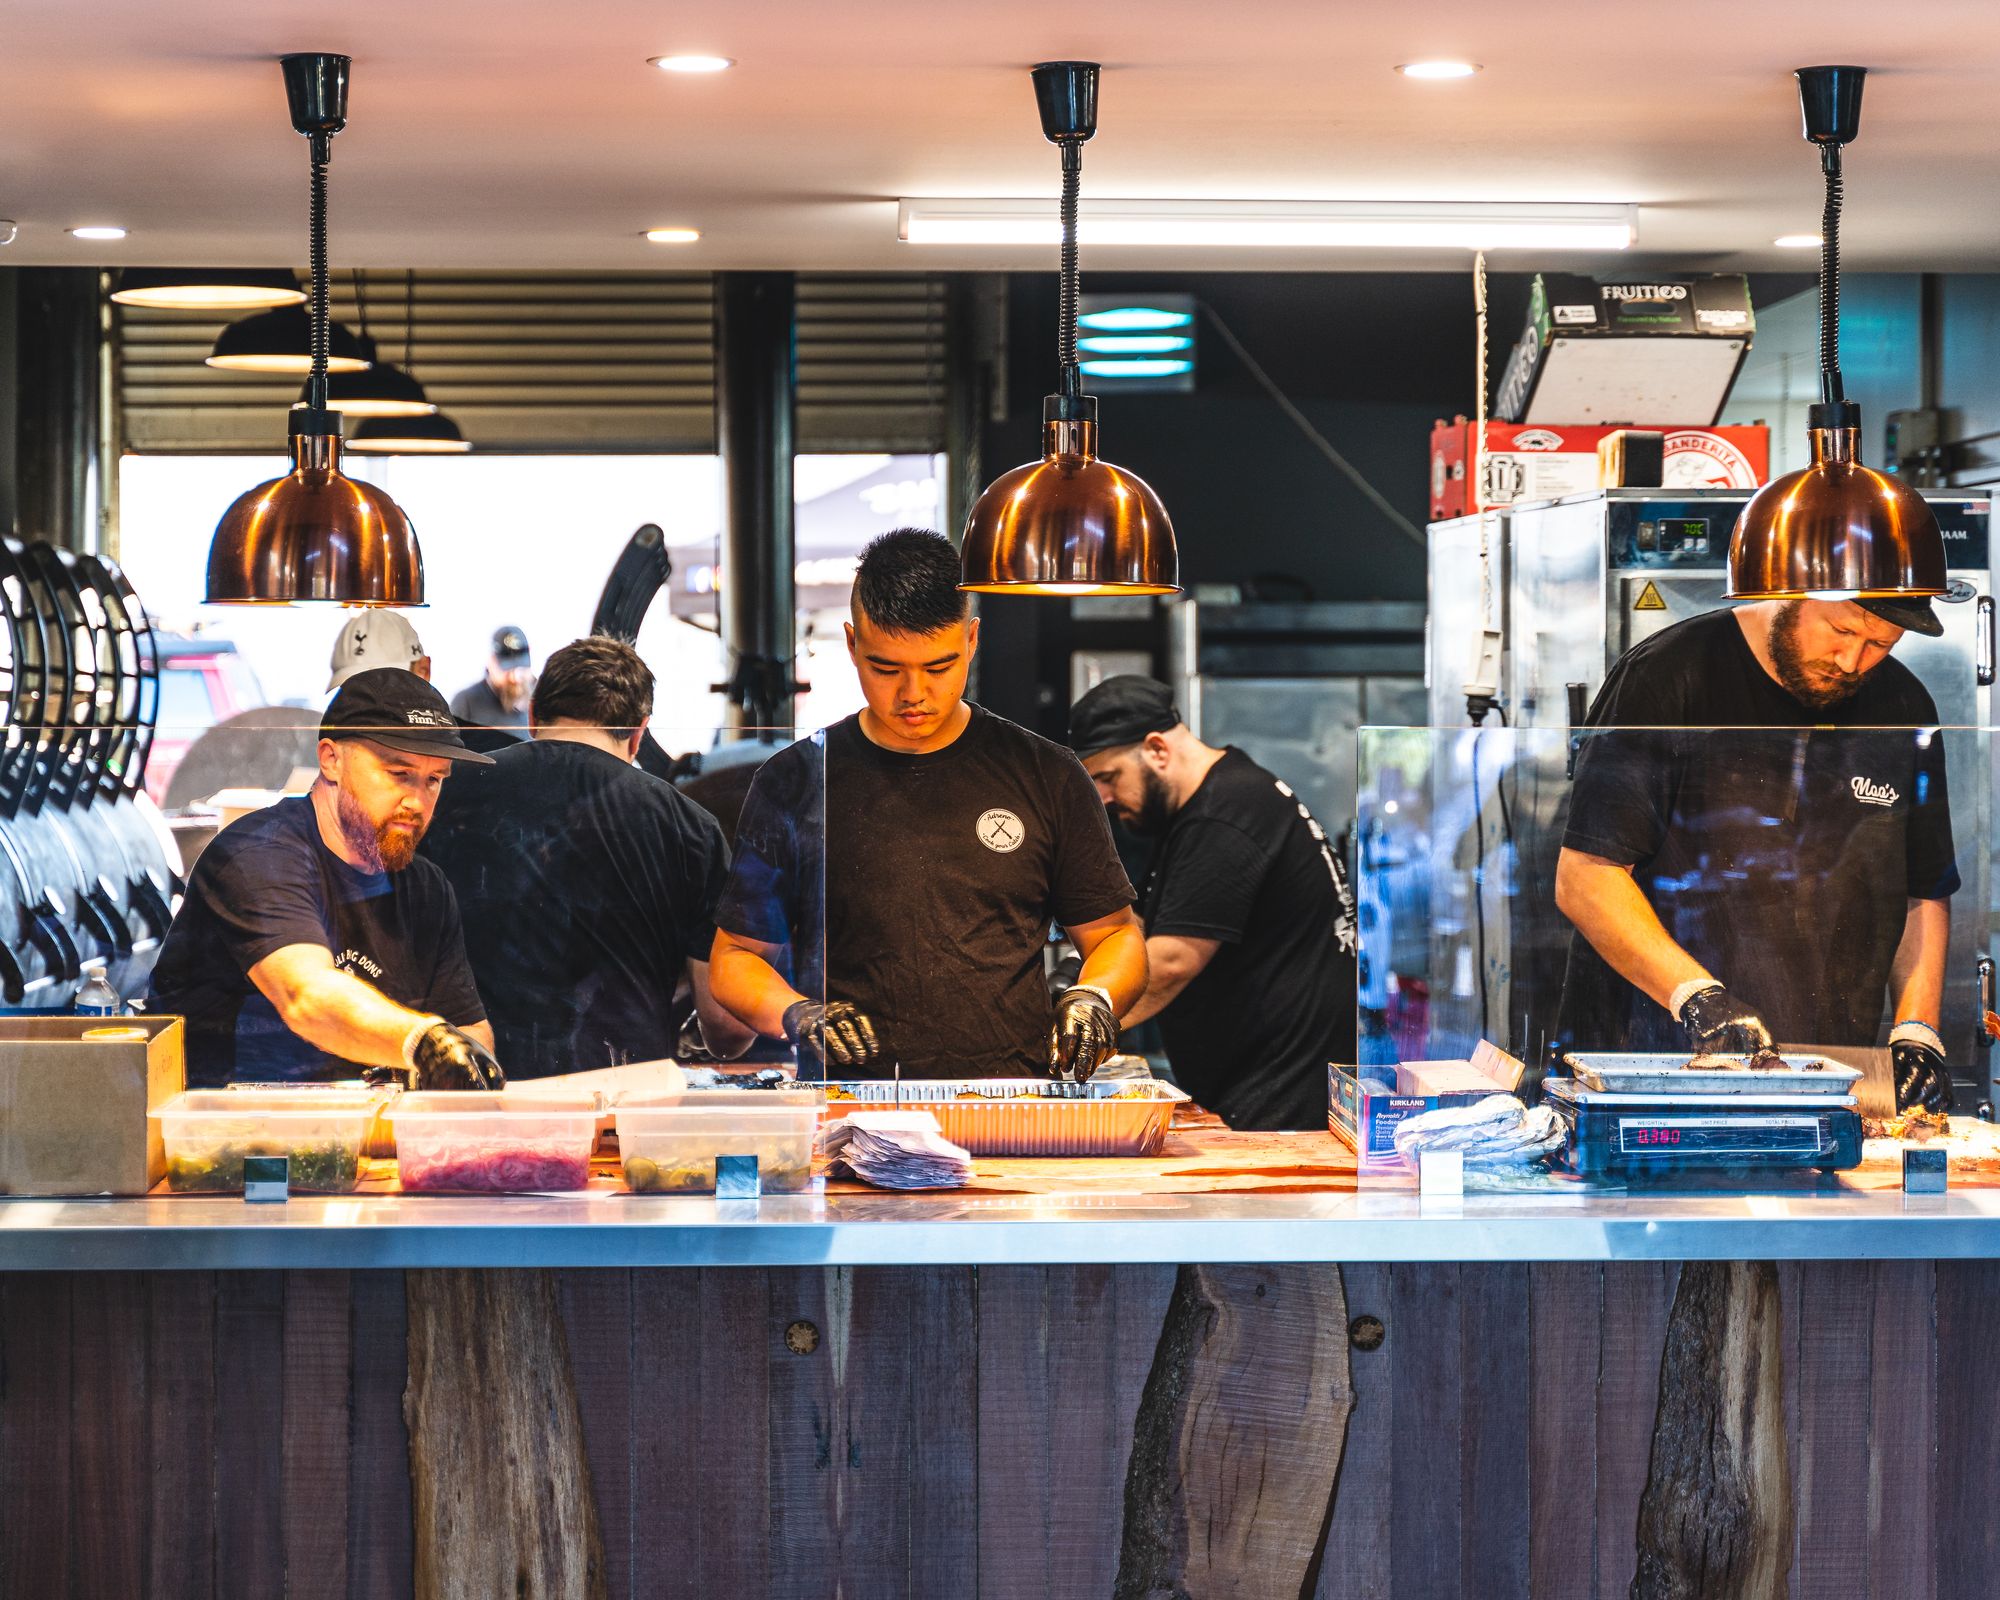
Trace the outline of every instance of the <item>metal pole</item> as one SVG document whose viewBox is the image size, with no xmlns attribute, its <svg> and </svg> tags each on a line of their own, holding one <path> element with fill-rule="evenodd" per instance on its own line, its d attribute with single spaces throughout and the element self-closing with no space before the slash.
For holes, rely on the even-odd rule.
<svg viewBox="0 0 2000 1600">
<path fill-rule="evenodd" d="M 100 275 L 96 269 L 23 268 L 18 281 L 17 450 L 16 522 L 22 538 L 44 538 L 75 551 L 95 550 L 98 534 L 98 508 L 102 487 L 99 405 L 101 318 Z"/>
<path fill-rule="evenodd" d="M 716 274 L 714 287 L 715 395 L 718 446 L 724 473 L 725 512 L 719 621 L 728 664 L 728 725 L 734 729 L 789 729 L 794 713 L 796 644 L 794 490 L 796 379 L 796 290 L 794 274 L 781 272 L 725 272 Z"/>
</svg>

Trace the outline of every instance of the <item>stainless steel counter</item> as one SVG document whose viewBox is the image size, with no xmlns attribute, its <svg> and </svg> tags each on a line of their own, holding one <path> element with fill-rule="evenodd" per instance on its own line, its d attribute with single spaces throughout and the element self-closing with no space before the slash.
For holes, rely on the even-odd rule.
<svg viewBox="0 0 2000 1600">
<path fill-rule="evenodd" d="M 279 1205 L 187 1198 L 70 1201 L 0 1200 L 0 1270 L 84 1269 L 737 1266 L 1366 1261 L 1370 1262 L 1705 1259 L 1931 1259 L 2000 1257 L 2000 1189 L 1931 1196 L 1843 1192 L 1719 1196 L 1479 1197 L 1444 1203 L 1397 1195 L 1168 1195 L 1095 1191 L 1086 1196 L 806 1195 L 750 1201 L 598 1194 L 527 1198 L 298 1198 Z"/>
</svg>

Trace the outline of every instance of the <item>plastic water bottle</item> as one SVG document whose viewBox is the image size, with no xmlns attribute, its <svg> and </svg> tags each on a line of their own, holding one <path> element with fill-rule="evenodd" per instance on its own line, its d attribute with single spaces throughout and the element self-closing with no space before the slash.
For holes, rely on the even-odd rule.
<svg viewBox="0 0 2000 1600">
<path fill-rule="evenodd" d="M 114 1017 L 120 1015 L 123 1009 L 121 998 L 109 981 L 103 963 L 94 963 L 85 969 L 85 980 L 76 997 L 73 1008 L 76 1015 L 91 1017 Z"/>
</svg>

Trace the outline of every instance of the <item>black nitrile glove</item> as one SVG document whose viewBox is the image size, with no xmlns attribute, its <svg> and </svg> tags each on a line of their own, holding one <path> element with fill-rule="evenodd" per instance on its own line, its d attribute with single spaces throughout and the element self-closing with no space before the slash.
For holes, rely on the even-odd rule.
<svg viewBox="0 0 2000 1600">
<path fill-rule="evenodd" d="M 474 1037 L 449 1023 L 438 1022 L 422 1032 L 411 1051 L 411 1064 L 416 1074 L 415 1087 L 419 1090 L 497 1090 L 505 1087 L 506 1075 L 491 1052 Z"/>
<path fill-rule="evenodd" d="M 1718 982 L 1693 994 L 1684 1001 L 1677 1015 L 1696 1054 L 1750 1057 L 1773 1050 L 1773 1040 L 1768 1027 L 1756 1011 L 1734 997 Z"/>
<path fill-rule="evenodd" d="M 1899 1114 L 1919 1108 L 1935 1114 L 1948 1114 L 1954 1102 L 1952 1083 L 1941 1040 L 1934 1029 L 1921 1022 L 1908 1021 L 1897 1024 L 1890 1037 L 1896 1109 Z"/>
<path fill-rule="evenodd" d="M 1085 1082 L 1116 1049 L 1118 1026 L 1109 1000 L 1093 988 L 1072 987 L 1060 995 L 1048 1038 L 1048 1064 L 1054 1077 Z"/>
<path fill-rule="evenodd" d="M 823 1004 L 802 1000 L 786 1008 L 782 1021 L 786 1038 L 794 1044 L 808 1046 L 826 1067 L 859 1068 L 876 1060 L 882 1051 L 872 1021 L 850 1002 L 838 1001 Z"/>
</svg>

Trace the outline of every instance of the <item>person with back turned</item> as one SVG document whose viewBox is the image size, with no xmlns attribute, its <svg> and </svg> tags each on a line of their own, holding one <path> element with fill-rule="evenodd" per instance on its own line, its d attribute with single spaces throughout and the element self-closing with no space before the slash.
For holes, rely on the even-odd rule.
<svg viewBox="0 0 2000 1600">
<path fill-rule="evenodd" d="M 937 533 L 906 528 L 875 539 L 859 563 L 846 639 L 867 703 L 862 711 L 774 755 L 757 774 L 740 819 L 730 882 L 719 910 L 711 977 L 717 998 L 760 1033 L 805 1045 L 834 1077 L 976 1077 L 1050 1074 L 1084 1080 L 1115 1050 L 1118 1017 L 1145 989 L 1145 949 L 1102 807 L 1073 755 L 962 698 L 980 632 L 959 584 L 958 553 Z M 1061 924 L 1084 957 L 1078 979 L 1051 1004 L 1043 959 L 1052 923 Z"/>
<path fill-rule="evenodd" d="M 493 1036 L 464 951 L 457 902 L 441 871 L 416 853 L 453 764 L 488 760 L 465 747 L 444 700 L 428 683 L 404 668 L 376 668 L 345 681 L 322 716 L 313 790 L 249 814 L 220 832 L 199 858 L 153 973 L 146 1009 L 185 1016 L 188 1082 L 198 1088 L 238 1080 L 336 1081 L 378 1068 L 427 1089 L 499 1088 L 505 1078 L 492 1054 Z"/>
<path fill-rule="evenodd" d="M 1290 787 L 1237 748 L 1208 746 L 1182 722 L 1166 683 L 1122 674 L 1094 686 L 1072 707 L 1069 739 L 1105 804 L 1131 832 L 1153 841 L 1154 853 L 1140 895 L 1150 975 L 1146 993 L 1126 1017 L 1128 1025 L 1157 1016 L 1176 1081 L 1233 1128 L 1320 1130 L 1327 1126 L 1327 1065 L 1352 1060 L 1356 1034 L 1356 908 L 1344 865 L 1321 825 Z"/>
<path fill-rule="evenodd" d="M 1942 741 L 1931 696 L 1892 652 L 1907 630 L 1934 637 L 1943 631 L 1928 598 L 1897 596 L 1857 600 L 1793 599 L 1752 603 L 1690 617 L 1635 645 L 1615 664 L 1589 711 L 1556 878 L 1556 905 L 1575 927 L 1557 1031 L 1573 1049 L 1691 1052 L 1751 1063 L 1775 1046 L 1874 1046 L 1888 1001 L 1897 1108 L 1950 1109 L 1953 1093 L 1939 1027 L 1952 895 L 1958 888 Z"/>
</svg>

